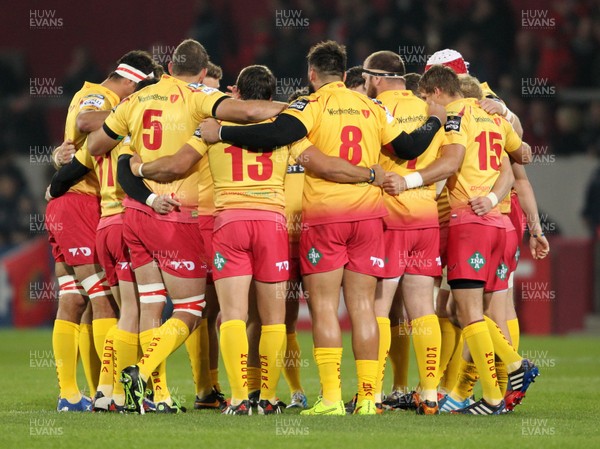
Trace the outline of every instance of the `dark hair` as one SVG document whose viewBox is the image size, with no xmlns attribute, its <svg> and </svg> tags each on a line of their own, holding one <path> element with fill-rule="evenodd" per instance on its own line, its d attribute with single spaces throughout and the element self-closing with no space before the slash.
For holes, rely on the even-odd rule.
<svg viewBox="0 0 600 449">
<path fill-rule="evenodd" d="M 346 87 L 352 89 L 360 86 L 364 86 L 365 80 L 362 75 L 363 71 L 362 70 L 362 66 L 354 66 L 347 70 L 346 73 L 345 83 Z"/>
<path fill-rule="evenodd" d="M 330 40 L 317 44 L 311 48 L 307 56 L 309 66 L 323 76 L 338 76 L 342 78 L 346 68 L 347 60 L 346 50 L 344 45 L 341 45 L 334 41 Z"/>
<path fill-rule="evenodd" d="M 271 99 L 276 87 L 276 80 L 273 74 L 269 68 L 263 65 L 252 65 L 243 69 L 238 76 L 236 83 L 238 89 L 241 97 L 244 100 L 267 100 Z"/>
<path fill-rule="evenodd" d="M 411 90 L 414 94 L 418 96 L 419 94 L 418 95 L 419 82 L 421 78 L 421 75 L 417 73 L 408 73 L 404 75 L 406 90 Z"/>
<path fill-rule="evenodd" d="M 208 63 L 206 76 L 219 80 L 223 77 L 223 72 L 221 67 L 209 61 Z"/>
<path fill-rule="evenodd" d="M 311 86 L 306 86 L 304 87 L 298 88 L 293 91 L 289 96 L 287 101 L 290 103 L 303 96 L 307 96 L 311 94 L 312 90 Z"/>
<path fill-rule="evenodd" d="M 173 75 L 187 75 L 194 76 L 199 74 L 204 69 L 208 67 L 209 59 L 208 55 L 202 44 L 192 39 L 186 39 L 179 44 L 175 50 L 172 59 L 172 71 Z"/>
<path fill-rule="evenodd" d="M 433 93 L 435 88 L 438 88 L 449 95 L 462 95 L 460 87 L 460 83 L 457 75 L 451 68 L 437 64 L 431 67 L 428 71 L 423 74 L 419 83 L 419 90 L 429 94 Z"/>
<path fill-rule="evenodd" d="M 117 62 L 117 66 L 122 63 L 129 65 L 142 72 L 145 74 L 155 73 L 154 72 L 157 66 L 152 57 L 148 52 L 141 50 L 135 50 L 127 53 L 120 58 Z M 117 79 L 122 77 L 114 71 L 109 74 L 109 79 Z"/>
<path fill-rule="evenodd" d="M 381 70 L 390 73 L 396 73 L 403 76 L 406 72 L 404 63 L 400 55 L 391 51 L 379 51 L 371 54 L 365 61 L 365 65 L 368 69 Z"/>
<path fill-rule="evenodd" d="M 136 85 L 135 92 L 136 92 L 144 88 L 157 83 L 160 81 L 160 77 L 156 77 L 152 78 L 147 78 L 141 81 Z"/>
</svg>

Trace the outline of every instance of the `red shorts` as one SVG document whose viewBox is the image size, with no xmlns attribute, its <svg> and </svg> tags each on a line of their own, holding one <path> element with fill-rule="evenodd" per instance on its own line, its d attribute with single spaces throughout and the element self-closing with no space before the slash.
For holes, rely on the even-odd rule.
<svg viewBox="0 0 600 449">
<path fill-rule="evenodd" d="M 515 229 L 506 229 L 506 242 L 503 260 L 506 265 L 508 269 L 509 274 L 515 271 L 517 266 L 519 255 L 519 247 L 518 234 Z"/>
<path fill-rule="evenodd" d="M 439 232 L 440 234 L 439 248 L 442 267 L 447 267 L 447 254 L 448 236 L 449 228 L 448 221 L 440 224 Z"/>
<path fill-rule="evenodd" d="M 231 221 L 218 228 L 213 235 L 213 248 L 214 254 L 212 264 L 214 280 L 237 276 L 251 275 L 260 282 L 280 282 L 288 280 L 289 274 L 288 245 L 288 236 L 287 229 L 274 221 L 264 220 L 240 220 L 238 221 Z"/>
<path fill-rule="evenodd" d="M 498 284 L 497 280 L 506 283 L 508 279 L 508 275 L 502 280 L 497 275 L 503 276 L 499 269 L 502 262 L 506 238 L 506 232 L 505 228 L 499 228 L 476 223 L 465 223 L 449 227 L 448 242 L 448 281 L 459 279 L 485 281 L 485 291 L 491 291 L 502 290 Z"/>
<path fill-rule="evenodd" d="M 212 274 L 212 246 L 214 222 L 215 220 L 213 216 L 199 216 L 199 222 L 200 234 L 202 249 L 201 259 L 206 269 L 206 281 L 208 285 L 214 285 Z"/>
<path fill-rule="evenodd" d="M 299 242 L 289 242 L 289 280 L 296 280 L 301 279 L 301 275 L 299 253 Z"/>
<path fill-rule="evenodd" d="M 64 195 L 49 202 L 46 209 L 45 224 L 48 231 L 53 257 L 56 262 L 65 262 L 71 266 L 75 266 L 91 264 L 97 264 L 98 260 L 95 248 L 96 230 L 100 217 L 100 206 L 99 197 L 69 192 Z"/>
<path fill-rule="evenodd" d="M 368 275 L 379 277 L 383 276 L 385 254 L 383 236 L 384 223 L 382 218 L 376 218 L 359 221 L 334 223 L 319 225 L 311 225 L 302 230 L 300 241 L 300 261 L 302 274 L 307 275 L 332 271 L 343 267 L 348 270 Z"/>
<path fill-rule="evenodd" d="M 118 285 L 120 281 L 135 282 L 135 277 L 131 265 L 129 251 L 123 239 L 123 233 L 122 214 L 118 214 L 121 220 L 114 220 L 116 223 L 99 228 L 96 235 L 96 245 L 99 261 L 105 272 L 108 283 L 111 287 Z M 106 219 L 101 219 L 101 227 L 102 221 Z"/>
<path fill-rule="evenodd" d="M 202 268 L 202 263 L 200 256 L 202 249 L 199 229 L 197 223 L 184 223 L 159 220 L 142 211 L 126 207 L 124 216 L 123 237 L 130 251 L 131 262 L 134 269 L 155 261 L 161 270 L 176 277 L 185 278 L 205 278 L 206 270 Z"/>
<path fill-rule="evenodd" d="M 383 277 L 388 278 L 395 278 L 407 274 L 428 276 L 435 277 L 442 274 L 439 252 L 439 245 L 440 239 L 439 232 L 439 228 L 429 228 L 425 229 L 413 229 L 409 230 L 387 229 L 384 234 L 384 238 L 386 255 L 386 260 Z"/>
<path fill-rule="evenodd" d="M 518 245 L 520 245 L 523 240 L 524 234 L 527 227 L 527 220 L 525 215 L 520 204 L 517 194 L 511 194 L 511 212 L 509 213 L 509 217 L 511 221 L 517 232 Z"/>
</svg>

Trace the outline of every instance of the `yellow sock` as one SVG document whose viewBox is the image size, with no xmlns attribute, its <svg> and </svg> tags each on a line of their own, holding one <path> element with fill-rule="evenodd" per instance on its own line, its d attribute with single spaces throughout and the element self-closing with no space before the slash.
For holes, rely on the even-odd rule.
<svg viewBox="0 0 600 449">
<path fill-rule="evenodd" d="M 115 318 L 103 318 L 101 319 L 94 319 L 92 322 L 93 335 L 94 345 L 99 358 L 101 360 L 103 355 L 106 336 L 111 328 L 116 325 L 118 320 Z"/>
<path fill-rule="evenodd" d="M 512 345 L 517 352 L 519 348 L 520 338 L 520 328 L 518 318 L 514 318 L 506 322 L 508 327 L 512 343 Z"/>
<path fill-rule="evenodd" d="M 375 385 L 375 402 L 378 403 L 382 401 L 382 393 L 387 357 L 390 350 L 391 340 L 391 331 L 389 318 L 385 317 L 378 317 L 376 319 L 378 324 L 379 332 L 378 368 L 377 373 L 378 373 Z"/>
<path fill-rule="evenodd" d="M 300 359 L 301 351 L 297 339 L 297 333 L 292 333 L 287 335 L 287 339 L 283 369 L 283 374 L 291 393 L 303 391 L 300 381 L 300 371 L 301 363 Z"/>
<path fill-rule="evenodd" d="M 505 337 L 501 330 L 493 320 L 486 316 L 483 316 L 488 327 L 489 333 L 493 343 L 494 351 L 502 362 L 506 363 L 506 368 L 511 372 L 520 366 L 522 358 L 510 343 Z"/>
<path fill-rule="evenodd" d="M 52 338 L 53 351 L 55 360 L 60 393 L 60 397 L 66 399 L 72 403 L 80 402 L 81 394 L 77 382 L 76 372 L 77 368 L 77 359 L 80 327 L 78 324 L 63 320 L 56 319 L 54 323 Z"/>
<path fill-rule="evenodd" d="M 143 380 L 146 381 L 160 364 L 167 359 L 169 355 L 175 351 L 179 346 L 185 342 L 189 334 L 189 328 L 182 320 L 175 318 L 170 318 L 162 325 L 157 329 L 155 329 L 152 341 L 139 362 L 140 374 Z"/>
<path fill-rule="evenodd" d="M 409 349 L 410 343 L 410 331 L 408 323 L 404 322 L 399 325 L 391 328 L 391 340 L 389 354 L 389 360 L 393 370 L 393 390 L 407 390 L 408 386 Z"/>
<path fill-rule="evenodd" d="M 476 365 L 472 362 L 467 362 L 460 356 L 458 376 L 450 395 L 452 398 L 460 402 L 464 401 L 473 394 L 473 388 L 479 377 Z"/>
<path fill-rule="evenodd" d="M 483 394 L 483 398 L 491 405 L 497 405 L 503 398 L 498 385 L 495 369 L 495 360 L 494 345 L 485 321 L 479 321 L 466 326 L 463 330 L 463 336 L 469 348 L 473 360 L 479 371 Z"/>
<path fill-rule="evenodd" d="M 274 403 L 276 399 L 276 389 L 280 376 L 284 358 L 286 345 L 286 328 L 285 324 L 277 324 L 273 325 L 261 325 L 261 334 L 259 346 L 259 351 L 261 367 L 261 377 L 260 398 L 269 400 L 270 402 Z"/>
<path fill-rule="evenodd" d="M 460 370 L 462 357 L 462 351 L 464 343 L 462 336 L 462 331 L 458 328 L 454 328 L 459 330 L 460 334 L 458 341 L 456 345 L 455 350 L 448 364 L 442 380 L 441 387 L 445 392 L 451 392 L 458 378 Z"/>
<path fill-rule="evenodd" d="M 201 363 L 200 359 L 201 355 L 201 330 L 198 326 L 189 336 L 185 341 L 185 345 L 191 367 L 196 394 L 198 397 L 204 396 L 204 392 L 200 392 L 200 371 Z"/>
<path fill-rule="evenodd" d="M 507 389 L 508 381 L 508 374 L 505 363 L 497 359 L 495 363 L 496 365 L 496 371 L 498 380 L 498 384 L 501 392 L 504 397 Z"/>
<path fill-rule="evenodd" d="M 197 387 L 198 393 L 202 395 L 210 394 L 213 386 L 210 370 L 210 352 L 209 343 L 208 322 L 204 318 L 201 322 L 199 327 L 200 331 L 200 370 L 199 383 Z"/>
<path fill-rule="evenodd" d="M 221 387 L 219 381 L 219 370 L 217 369 L 211 369 L 210 372 L 210 376 L 212 385 L 218 390 L 216 391 L 221 391 Z"/>
<path fill-rule="evenodd" d="M 163 402 L 171 403 L 170 393 L 169 393 L 167 384 L 166 367 L 166 359 L 156 367 L 155 371 L 151 373 L 152 378 L 152 382 L 146 385 L 154 391 L 154 400 L 156 403 Z M 152 342 L 154 334 L 157 328 L 152 328 L 140 333 L 140 345 L 142 352 L 141 358 Z"/>
<path fill-rule="evenodd" d="M 249 393 L 260 390 L 261 382 L 260 376 L 261 378 L 260 368 L 256 367 L 248 366 L 247 369 L 247 377 L 248 391 Z"/>
<path fill-rule="evenodd" d="M 341 388 L 341 382 L 340 371 L 342 355 L 342 348 L 314 348 L 314 357 L 318 368 L 322 391 L 322 397 L 325 404 L 328 405 L 340 401 L 342 397 Z"/>
<path fill-rule="evenodd" d="M 102 392 L 105 397 L 111 397 L 113 393 L 114 377 L 114 335 L 118 325 L 115 324 L 107 331 L 101 354 L 101 366 L 97 390 Z"/>
<path fill-rule="evenodd" d="M 122 406 L 125 402 L 125 397 L 123 385 L 118 379 L 122 370 L 128 366 L 136 364 L 138 360 L 139 334 L 128 332 L 117 328 L 114 334 L 114 355 L 115 371 L 117 378 L 114 384 L 113 399 L 117 405 Z"/>
<path fill-rule="evenodd" d="M 379 372 L 379 360 L 356 360 L 356 367 L 358 383 L 358 389 L 357 404 L 366 399 L 367 400 L 375 401 L 375 387 Z"/>
<path fill-rule="evenodd" d="M 444 377 L 449 363 L 453 355 L 461 334 L 461 330 L 453 325 L 448 318 L 438 318 L 441 334 L 441 345 L 439 361 L 440 359 L 440 371 Z"/>
<path fill-rule="evenodd" d="M 437 389 L 440 377 L 439 358 L 441 342 L 441 333 L 438 319 L 435 314 L 429 314 L 413 320 L 411 322 L 413 337 L 413 343 L 419 372 L 420 386 L 421 388 L 420 395 L 423 400 L 437 401 Z"/>
<path fill-rule="evenodd" d="M 221 324 L 220 329 L 220 335 L 221 351 L 229 382 L 232 394 L 231 403 L 236 406 L 248 397 L 247 368 L 248 354 L 248 341 L 246 333 L 246 323 L 241 320 L 230 320 Z"/>
<path fill-rule="evenodd" d="M 90 397 L 95 397 L 97 386 L 100 370 L 100 360 L 94 346 L 92 327 L 92 324 L 80 324 L 79 329 L 79 338 L 78 347 L 86 379 L 90 392 Z"/>
</svg>

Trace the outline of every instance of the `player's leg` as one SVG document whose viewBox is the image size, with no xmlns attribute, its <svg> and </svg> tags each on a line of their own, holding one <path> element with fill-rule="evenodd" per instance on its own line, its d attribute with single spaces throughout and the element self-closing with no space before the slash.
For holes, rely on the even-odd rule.
<svg viewBox="0 0 600 449">
<path fill-rule="evenodd" d="M 297 272 L 297 276 L 293 274 L 294 261 L 290 258 L 290 273 L 291 278 L 286 285 L 286 312 L 285 316 L 286 334 L 286 347 L 284 357 L 283 374 L 290 390 L 291 397 L 291 401 L 287 408 L 299 408 L 303 409 L 307 408 L 307 399 L 301 384 L 300 377 L 300 369 L 302 365 L 301 358 L 301 349 L 297 337 L 296 327 L 299 311 L 300 299 L 303 294 L 303 288 L 301 278 L 299 275 L 299 262 L 295 263 L 298 267 Z"/>
<path fill-rule="evenodd" d="M 248 298 L 248 319 L 246 323 L 246 333 L 248 340 L 247 380 L 248 388 L 248 398 L 252 407 L 257 408 L 260 399 L 261 387 L 261 366 L 259 349 L 261 333 L 261 320 L 258 308 L 256 290 L 254 283 L 250 286 Z"/>
<path fill-rule="evenodd" d="M 94 340 L 92 324 L 93 317 L 92 306 L 89 300 L 81 319 L 78 346 L 79 355 L 81 360 L 89 390 L 89 394 L 91 398 L 95 397 L 100 370 L 100 360 L 94 346 Z"/>
</svg>

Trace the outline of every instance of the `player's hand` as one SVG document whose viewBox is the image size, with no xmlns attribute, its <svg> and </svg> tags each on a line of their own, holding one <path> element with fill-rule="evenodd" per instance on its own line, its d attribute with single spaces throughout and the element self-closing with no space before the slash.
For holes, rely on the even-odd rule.
<svg viewBox="0 0 600 449">
<path fill-rule="evenodd" d="M 53 158 L 57 166 L 62 166 L 70 163 L 74 156 L 76 151 L 75 147 L 72 140 L 69 139 L 64 141 L 61 145 L 54 150 Z"/>
<path fill-rule="evenodd" d="M 549 243 L 545 236 L 541 235 L 535 237 L 531 234 L 529 241 L 529 245 L 532 257 L 537 260 L 542 259 L 546 257 L 550 251 Z"/>
<path fill-rule="evenodd" d="M 238 85 L 234 85 L 230 86 L 227 86 L 228 91 L 231 95 L 232 98 L 237 99 L 241 99 L 241 95 L 237 86 Z"/>
<path fill-rule="evenodd" d="M 54 199 L 50 194 L 50 186 L 48 186 L 45 193 L 45 200 L 48 202 Z"/>
<path fill-rule="evenodd" d="M 428 112 L 429 116 L 436 116 L 441 122 L 442 126 L 444 126 L 446 122 L 447 116 L 446 110 L 445 107 L 437 103 L 432 102 L 428 102 Z"/>
<path fill-rule="evenodd" d="M 169 213 L 177 207 L 181 207 L 181 203 L 177 201 L 177 199 L 168 194 L 164 194 L 156 197 L 153 202 L 152 205 L 153 210 L 158 213 L 164 215 Z"/>
<path fill-rule="evenodd" d="M 220 141 L 219 135 L 219 131 L 221 126 L 214 118 L 208 118 L 201 122 L 199 126 L 200 128 L 202 137 L 207 143 L 212 144 Z"/>
<path fill-rule="evenodd" d="M 135 154 L 130 158 L 130 168 L 132 172 L 135 176 L 139 177 L 139 168 L 142 163 L 141 157 L 137 153 L 133 153 Z"/>
<path fill-rule="evenodd" d="M 469 203 L 474 213 L 479 216 L 482 216 L 488 213 L 493 207 L 491 199 L 484 196 L 480 196 L 469 199 Z"/>
<path fill-rule="evenodd" d="M 481 100 L 480 99 L 479 103 L 482 109 L 486 111 L 487 113 L 492 114 L 503 115 L 504 107 L 502 103 L 496 100 L 488 98 L 485 98 Z"/>
<path fill-rule="evenodd" d="M 385 172 L 385 179 L 382 185 L 384 191 L 389 195 L 396 196 L 406 190 L 406 183 L 403 177 L 393 172 Z"/>
<path fill-rule="evenodd" d="M 378 164 L 376 164 L 370 167 L 370 168 L 374 170 L 375 174 L 375 178 L 373 182 L 372 181 L 372 185 L 377 186 L 382 186 L 382 185 L 385 180 L 385 172 L 383 168 Z"/>
</svg>

